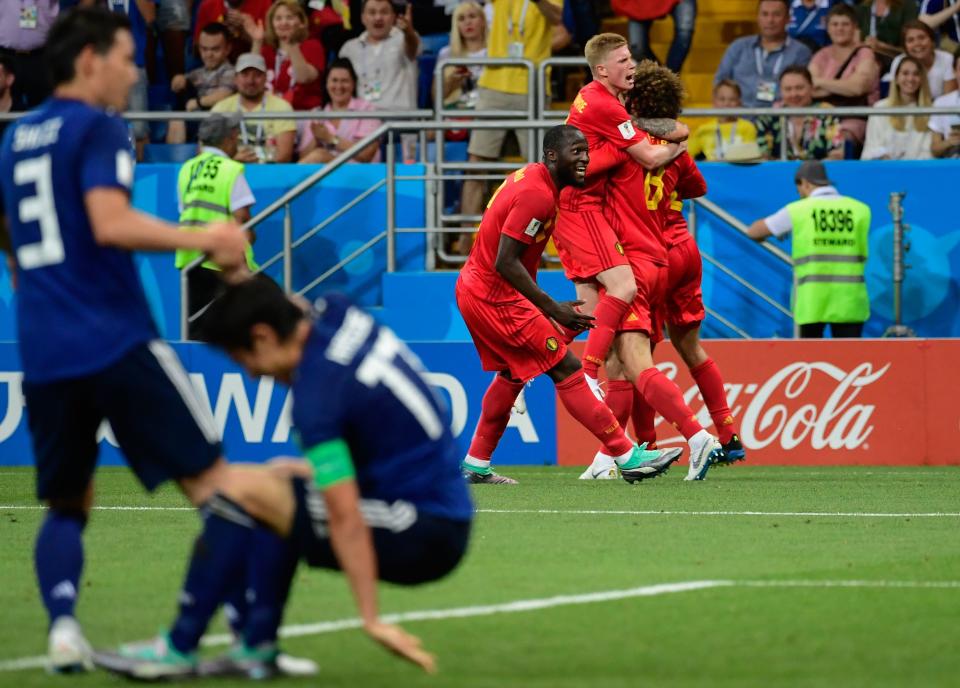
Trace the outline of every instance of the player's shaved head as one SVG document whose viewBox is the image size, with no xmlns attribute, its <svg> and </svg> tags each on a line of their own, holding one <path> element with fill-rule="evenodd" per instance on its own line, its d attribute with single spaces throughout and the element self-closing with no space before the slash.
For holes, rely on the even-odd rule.
<svg viewBox="0 0 960 688">
<path fill-rule="evenodd" d="M 75 61 L 89 45 L 97 55 L 104 55 L 110 51 L 116 40 L 117 32 L 123 30 L 130 31 L 130 23 L 125 15 L 98 8 L 77 8 L 59 15 L 48 33 L 44 50 L 44 58 L 53 86 L 69 82 L 75 78 Z"/>
<path fill-rule="evenodd" d="M 633 86 L 626 96 L 625 101 L 626 108 L 632 117 L 677 119 L 681 111 L 685 93 L 683 85 L 678 75 L 671 70 L 650 60 L 643 60 L 637 67 L 634 75 Z"/>
<path fill-rule="evenodd" d="M 586 170 L 589 160 L 589 148 L 585 137 L 579 128 L 565 124 L 549 129 L 544 137 L 543 150 L 543 162 L 550 170 L 559 190 L 568 186 L 583 186 L 585 180 Z"/>
<path fill-rule="evenodd" d="M 304 317 L 303 310 L 289 299 L 280 286 L 265 275 L 259 274 L 239 284 L 227 286 L 202 317 L 201 339 L 212 345 L 228 351 L 249 350 L 253 347 L 252 329 L 254 325 L 265 324 L 275 331 L 279 340 L 286 340 Z"/>
<path fill-rule="evenodd" d="M 619 34 L 611 33 L 601 33 L 588 40 L 585 47 L 584 53 L 591 70 L 595 70 L 598 65 L 604 62 L 612 51 L 627 45 L 627 40 Z"/>
<path fill-rule="evenodd" d="M 546 132 L 543 143 L 543 152 L 545 159 L 548 151 L 552 151 L 559 154 L 564 149 L 576 141 L 584 138 L 583 133 L 575 126 L 565 124 L 553 127 Z"/>
</svg>

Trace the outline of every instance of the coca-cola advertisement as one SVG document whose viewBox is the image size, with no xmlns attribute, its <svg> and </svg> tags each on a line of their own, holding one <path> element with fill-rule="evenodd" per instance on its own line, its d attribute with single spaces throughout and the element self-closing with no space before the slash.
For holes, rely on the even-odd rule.
<svg viewBox="0 0 960 688">
<path fill-rule="evenodd" d="M 956 402 L 946 395 L 960 383 L 960 342 L 953 340 L 766 340 L 762 341 L 707 341 L 704 347 L 721 368 L 736 427 L 752 464 L 779 465 L 906 465 L 959 463 L 960 419 Z M 558 447 L 560 464 L 577 465 L 589 463 L 597 449 L 596 441 L 558 405 Z M 659 368 L 681 388 L 686 400 L 706 429 L 715 432 L 698 390 L 689 373 L 669 344 L 658 347 L 655 356 Z M 684 441 L 674 427 L 657 417 L 658 444 L 678 444 Z"/>
</svg>

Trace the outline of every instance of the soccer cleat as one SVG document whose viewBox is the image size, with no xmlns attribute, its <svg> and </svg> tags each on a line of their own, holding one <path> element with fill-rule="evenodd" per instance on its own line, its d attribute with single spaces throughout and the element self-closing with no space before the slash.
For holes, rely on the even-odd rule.
<svg viewBox="0 0 960 688">
<path fill-rule="evenodd" d="M 250 648 L 242 644 L 236 645 L 221 657 L 199 663 L 197 672 L 200 677 L 216 676 L 220 677 L 237 676 L 255 680 L 267 680 L 281 675 L 298 676 L 315 676 L 319 671 L 318 665 L 310 660 L 292 657 L 281 654 L 275 644 L 271 643 L 257 648 Z M 286 668 L 281 666 L 281 661 Z"/>
<path fill-rule="evenodd" d="M 50 629 L 48 640 L 48 670 L 57 673 L 67 673 L 89 671 L 94 668 L 92 648 L 84 636 L 81 627 L 73 616 L 61 616 L 56 619 Z"/>
<path fill-rule="evenodd" d="M 490 469 L 488 472 L 478 472 L 465 467 L 462 472 L 465 479 L 469 484 L 518 484 L 518 481 L 509 477 L 500 475 Z"/>
<path fill-rule="evenodd" d="M 618 477 L 618 471 L 616 463 L 613 458 L 598 453 L 591 464 L 587 467 L 579 477 L 580 480 L 616 480 Z"/>
<path fill-rule="evenodd" d="M 689 466 L 687 475 L 683 480 L 688 481 L 696 481 L 703 480 L 712 464 L 723 460 L 723 449 L 719 442 L 713 437 L 704 433 L 705 438 L 691 448 Z"/>
<path fill-rule="evenodd" d="M 170 643 L 169 636 L 165 633 L 150 641 L 122 646 L 117 653 L 100 652 L 96 654 L 95 659 L 97 665 L 106 670 L 135 680 L 152 681 L 193 677 L 197 673 L 198 661 L 196 653 L 180 653 Z"/>
<path fill-rule="evenodd" d="M 733 463 L 745 460 L 745 450 L 738 435 L 734 434 L 728 442 L 722 445 L 724 457 L 718 461 L 718 465 L 732 465 Z"/>
<path fill-rule="evenodd" d="M 298 657 L 286 654 L 281 651 L 276 658 L 276 665 L 282 675 L 290 677 L 310 677 L 319 674 L 320 669 L 318 664 L 312 660 L 307 658 Z"/>
<path fill-rule="evenodd" d="M 621 477 L 627 482 L 633 484 L 649 478 L 655 478 L 667 472 L 671 465 L 682 456 L 683 450 L 680 446 L 658 451 L 655 458 L 645 460 L 633 468 L 627 468 L 621 467 Z"/>
<path fill-rule="evenodd" d="M 605 395 L 602 390 L 599 380 L 588 375 L 584 374 L 584 378 L 588 385 L 591 391 L 598 400 L 603 401 Z"/>
</svg>

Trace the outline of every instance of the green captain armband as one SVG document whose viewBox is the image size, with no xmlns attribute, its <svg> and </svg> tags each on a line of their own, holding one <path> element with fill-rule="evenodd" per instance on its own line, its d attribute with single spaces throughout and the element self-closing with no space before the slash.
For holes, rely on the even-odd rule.
<svg viewBox="0 0 960 688">
<path fill-rule="evenodd" d="M 321 490 L 329 488 L 343 481 L 355 478 L 355 472 L 348 446 L 343 439 L 336 439 L 319 444 L 307 450 L 305 454 L 314 471 L 314 485 Z"/>
</svg>

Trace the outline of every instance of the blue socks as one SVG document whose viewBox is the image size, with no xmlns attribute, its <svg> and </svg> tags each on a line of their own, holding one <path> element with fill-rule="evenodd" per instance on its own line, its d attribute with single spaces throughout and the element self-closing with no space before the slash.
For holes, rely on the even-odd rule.
<svg viewBox="0 0 960 688">
<path fill-rule="evenodd" d="M 196 541 L 183 588 L 180 596 L 179 615 L 169 634 L 173 648 L 182 653 L 189 653 L 195 650 L 212 617 L 228 592 L 243 585 L 246 559 L 256 523 L 239 505 L 218 493 L 204 505 L 201 511 L 205 527 Z"/>
<path fill-rule="evenodd" d="M 35 546 L 35 566 L 41 594 L 51 625 L 59 616 L 73 616 L 78 593 L 78 588 L 84 560 L 82 534 L 87 519 L 79 512 L 61 512 L 50 510 L 47 515 L 38 534 Z"/>
<path fill-rule="evenodd" d="M 271 531 L 262 527 L 253 532 L 252 545 L 247 562 L 247 596 L 248 607 L 245 620 L 242 624 L 244 644 L 251 649 L 266 644 L 275 644 L 284 609 L 298 562 L 298 557 L 290 540 L 283 539 Z"/>
</svg>

